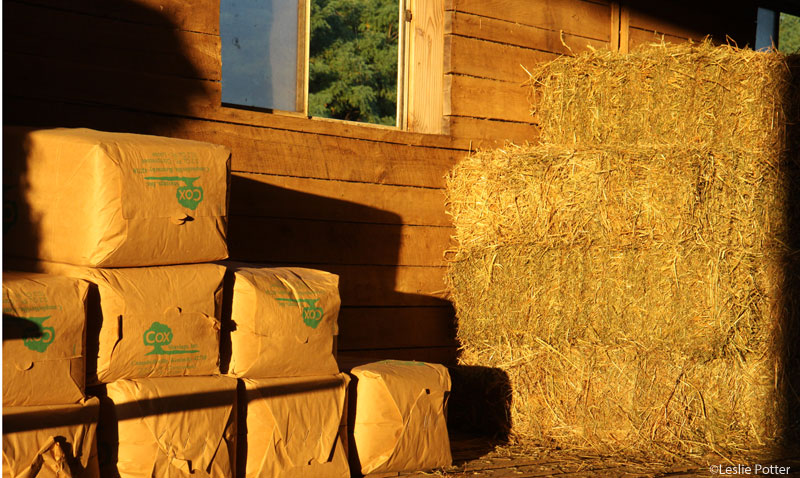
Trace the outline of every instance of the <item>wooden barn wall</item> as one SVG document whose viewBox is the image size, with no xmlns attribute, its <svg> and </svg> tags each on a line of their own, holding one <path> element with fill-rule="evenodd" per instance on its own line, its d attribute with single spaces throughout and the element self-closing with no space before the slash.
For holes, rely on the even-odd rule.
<svg viewBox="0 0 800 478">
<path fill-rule="evenodd" d="M 738 2 L 733 9 L 730 2 L 717 0 L 701 2 L 693 2 L 670 0 L 655 2 L 643 0 L 630 0 L 622 3 L 621 14 L 621 28 L 627 31 L 627 42 L 622 42 L 629 50 L 645 43 L 665 41 L 675 43 L 691 40 L 698 41 L 709 35 L 715 43 L 724 43 L 729 41 L 741 47 L 752 46 L 755 40 L 756 14 L 758 6 L 756 2 Z"/>
<path fill-rule="evenodd" d="M 3 3 L 4 123 L 40 126 L 80 126 L 194 139 L 227 145 L 233 151 L 229 240 L 232 259 L 254 262 L 299 265 L 333 271 L 341 276 L 340 352 L 344 355 L 453 362 L 456 352 L 454 313 L 445 297 L 443 252 L 449 247 L 453 230 L 444 208 L 444 176 L 470 149 L 500 144 L 507 139 L 520 142 L 537 140 L 537 128 L 529 113 L 525 67 L 588 48 L 617 47 L 626 36 L 620 21 L 629 18 L 630 45 L 642 40 L 639 31 L 689 37 L 688 30 L 671 29 L 616 2 L 577 0 L 447 0 L 445 10 L 444 135 L 430 135 L 223 107 L 220 100 L 219 0 L 70 0 L 8 0 Z"/>
<path fill-rule="evenodd" d="M 570 55 L 584 51 L 588 48 L 609 48 L 611 44 L 612 20 L 612 7 L 610 3 L 581 0 L 553 0 L 531 1 L 497 0 L 448 0 L 445 30 L 445 79 L 446 91 L 444 113 L 448 117 L 451 136 L 471 139 L 473 147 L 490 147 L 511 140 L 517 143 L 534 142 L 538 139 L 538 131 L 530 112 L 528 74 L 525 70 L 562 55 Z"/>
</svg>

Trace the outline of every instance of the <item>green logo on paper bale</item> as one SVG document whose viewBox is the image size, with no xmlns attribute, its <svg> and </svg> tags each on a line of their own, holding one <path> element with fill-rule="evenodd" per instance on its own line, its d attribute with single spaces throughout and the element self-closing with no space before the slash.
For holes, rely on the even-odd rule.
<svg viewBox="0 0 800 478">
<path fill-rule="evenodd" d="M 34 323 L 41 334 L 37 337 L 23 338 L 23 344 L 29 349 L 38 352 L 43 353 L 55 339 L 55 329 L 52 327 L 43 327 L 43 322 L 52 316 L 47 316 L 45 317 L 26 317 L 25 319 Z"/>
<path fill-rule="evenodd" d="M 195 210 L 204 197 L 204 193 L 202 187 L 194 185 L 194 182 L 200 177 L 183 177 L 171 176 L 161 177 L 147 176 L 146 180 L 177 182 L 178 181 L 182 182 L 184 186 L 177 187 L 176 196 L 178 203 L 187 208 L 193 210 Z"/>
<path fill-rule="evenodd" d="M 316 329 L 323 317 L 324 313 L 322 308 L 315 305 L 320 299 L 304 299 L 282 298 L 276 298 L 277 301 L 285 303 L 296 304 L 300 303 L 303 304 L 302 314 L 303 322 L 309 327 Z"/>
<path fill-rule="evenodd" d="M 167 355 L 182 354 L 197 353 L 199 350 L 175 349 L 163 349 L 171 344 L 173 337 L 172 330 L 166 325 L 155 321 L 145 332 L 143 336 L 144 346 L 153 346 L 153 350 L 144 355 Z"/>
</svg>

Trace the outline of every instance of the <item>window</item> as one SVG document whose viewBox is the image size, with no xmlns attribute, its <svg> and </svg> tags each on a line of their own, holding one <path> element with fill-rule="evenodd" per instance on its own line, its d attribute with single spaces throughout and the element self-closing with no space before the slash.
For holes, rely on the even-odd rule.
<svg viewBox="0 0 800 478">
<path fill-rule="evenodd" d="M 225 105 L 394 126 L 420 132 L 441 133 L 443 76 L 444 12 L 443 0 L 221 0 L 220 31 L 222 42 L 222 101 Z"/>
<path fill-rule="evenodd" d="M 783 53 L 796 53 L 800 48 L 800 17 L 796 16 L 800 13 L 800 8 L 794 6 L 791 14 L 784 11 L 782 7 L 791 7 L 793 6 L 779 2 L 774 5 L 768 5 L 769 9 L 761 6 L 757 10 L 755 50 L 763 50 L 775 47 Z"/>
<path fill-rule="evenodd" d="M 800 48 L 800 17 L 788 14 L 789 13 L 781 13 L 779 19 L 778 35 L 779 39 L 778 44 L 779 50 L 787 54 L 799 52 Z"/>
</svg>

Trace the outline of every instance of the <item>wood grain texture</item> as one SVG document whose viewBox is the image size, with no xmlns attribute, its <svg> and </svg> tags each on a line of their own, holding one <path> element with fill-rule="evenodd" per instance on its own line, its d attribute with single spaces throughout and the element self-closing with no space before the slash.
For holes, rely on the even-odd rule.
<svg viewBox="0 0 800 478">
<path fill-rule="evenodd" d="M 688 2 L 676 0 L 666 0 L 655 2 L 640 0 L 626 2 L 630 12 L 630 27 L 682 38 L 690 38 L 696 41 L 710 35 L 715 42 L 724 43 L 728 36 L 741 46 L 754 42 L 757 3 L 748 1 L 738 3 L 735 8 L 731 8 L 730 3 L 722 0 L 714 0 L 703 2 Z"/>
<path fill-rule="evenodd" d="M 611 7 L 610 37 L 609 48 L 612 51 L 619 51 L 620 47 L 620 25 L 621 9 L 619 1 L 612 1 L 610 5 Z"/>
<path fill-rule="evenodd" d="M 210 142 L 228 146 L 232 152 L 232 168 L 237 171 L 301 177 L 395 185 L 440 188 L 444 187 L 444 176 L 468 150 L 453 150 L 332 136 L 169 116 L 99 105 L 85 104 L 45 98 L 23 98 L 7 95 L 4 99 L 5 117 L 9 123 L 36 126 L 90 127 L 108 131 L 125 131 L 144 134 L 152 134 Z"/>
<path fill-rule="evenodd" d="M 120 1 L 96 0 L 71 0 L 67 2 L 60 0 L 26 0 L 15 2 L 54 8 L 64 11 L 86 14 L 99 17 L 167 28 L 202 33 L 219 35 L 219 0 L 194 0 L 190 2 L 178 0 L 132 0 Z M 4 6 L 9 2 L 4 2 Z"/>
<path fill-rule="evenodd" d="M 443 266 L 443 253 L 451 244 L 452 228 L 446 227 L 351 223 L 294 219 L 231 216 L 228 234 L 229 253 L 232 260 L 251 262 L 277 262 L 338 264 L 426 266 Z"/>
<path fill-rule="evenodd" d="M 414 133 L 393 128 L 379 127 L 319 119 L 313 119 L 221 106 L 221 87 L 220 82 L 161 74 L 157 62 L 148 64 L 139 69 L 121 69 L 112 65 L 95 65 L 90 57 L 76 57 L 72 59 L 51 58 L 37 54 L 18 52 L 26 48 L 17 45 L 25 43 L 21 38 L 11 42 L 5 41 L 4 66 L 15 74 L 6 76 L 6 91 L 13 91 L 14 96 L 96 104 L 160 114 L 206 119 L 237 124 L 266 127 L 320 135 L 355 138 L 388 143 L 465 150 L 468 145 L 460 144 L 450 136 Z M 17 112 L 11 111 L 13 117 Z"/>
<path fill-rule="evenodd" d="M 447 35 L 446 40 L 450 53 L 445 69 L 445 73 L 452 74 L 458 74 L 515 83 L 522 83 L 529 80 L 529 76 L 527 72 L 537 65 L 555 59 L 558 55 L 542 51 L 501 44 L 477 39 L 452 35 Z M 451 95 L 458 92 L 451 90 Z"/>
<path fill-rule="evenodd" d="M 410 131 L 425 133 L 438 134 L 442 132 L 442 117 L 444 77 L 443 69 L 444 59 L 444 9 L 443 0 L 410 0 L 412 15 L 411 22 L 407 25 L 409 29 L 409 50 L 407 112 L 407 126 Z"/>
<path fill-rule="evenodd" d="M 676 44 L 684 43 L 690 40 L 687 38 L 646 30 L 635 28 L 629 28 L 629 51 L 641 45 L 653 43 L 661 43 L 662 38 L 664 42 Z"/>
<path fill-rule="evenodd" d="M 628 6 L 622 3 L 620 7 L 620 28 L 619 51 L 624 54 L 629 52 L 631 44 L 630 37 L 630 10 Z"/>
<path fill-rule="evenodd" d="M 450 120 L 450 134 L 470 141 L 473 150 L 500 147 L 508 140 L 519 145 L 528 142 L 534 144 L 538 142 L 540 131 L 537 125 L 526 123 L 500 121 L 452 116 Z"/>
<path fill-rule="evenodd" d="M 334 220 L 338 221 L 395 224 L 451 226 L 450 217 L 445 213 L 444 192 L 439 189 L 383 185 L 236 172 L 231 177 L 230 202 L 230 214 L 239 215 Z"/>
<path fill-rule="evenodd" d="M 438 347 L 456 345 L 454 312 L 451 307 L 364 308 L 345 308 L 340 311 L 339 320 L 339 349 L 346 350 L 373 348 Z"/>
<path fill-rule="evenodd" d="M 509 21 L 542 28 L 554 31 L 561 31 L 608 42 L 610 38 L 609 32 L 610 12 L 610 6 L 606 4 L 577 0 L 542 0 L 534 2 L 530 1 L 504 0 L 453 0 L 450 8 L 455 11 L 468 13 L 483 17 Z"/>
<path fill-rule="evenodd" d="M 445 306 L 449 304 L 446 298 L 444 281 L 445 267 L 405 266 L 336 265 L 322 264 L 313 267 L 334 273 L 340 276 L 340 292 L 343 305 L 354 306 L 388 307 L 393 306 Z"/>
<path fill-rule="evenodd" d="M 56 58 L 78 64 L 87 64 L 113 68 L 129 72 L 152 71 L 162 75 L 218 81 L 221 77 L 220 48 L 219 36 L 106 18 L 14 2 L 5 2 L 3 14 L 16 20 L 4 24 L 5 38 L 4 51 Z M 93 32 L 82 36 L 80 32 Z"/>
<path fill-rule="evenodd" d="M 445 34 L 450 34 L 486 40 L 558 54 L 576 54 L 591 48 L 602 48 L 608 46 L 608 42 L 533 26 L 526 25 L 513 21 L 488 18 L 461 12 L 451 12 L 445 26 Z"/>
<path fill-rule="evenodd" d="M 447 75 L 445 79 L 446 88 L 449 87 L 451 93 L 445 100 L 444 115 L 462 116 L 531 123 L 530 106 L 528 95 L 529 90 L 523 83 L 514 83 L 456 75 Z"/>
</svg>

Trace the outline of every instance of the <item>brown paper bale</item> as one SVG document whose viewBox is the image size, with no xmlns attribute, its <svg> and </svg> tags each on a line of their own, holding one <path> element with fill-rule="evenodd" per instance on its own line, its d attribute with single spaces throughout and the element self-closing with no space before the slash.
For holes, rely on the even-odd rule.
<svg viewBox="0 0 800 478">
<path fill-rule="evenodd" d="M 125 378 L 214 375 L 219 373 L 219 339 L 222 291 L 225 268 L 214 264 L 198 264 L 135 268 L 101 269 L 47 262 L 27 263 L 19 262 L 15 265 L 44 272 L 83 279 L 95 285 L 100 304 L 90 304 L 88 321 L 87 366 L 89 383 L 106 383 Z"/>
<path fill-rule="evenodd" d="M 446 405 L 451 383 L 447 370 L 443 365 L 406 361 L 387 360 L 354 367 L 350 372 L 355 378 L 354 412 L 351 418 L 354 449 L 351 455 L 363 474 L 391 472 L 416 471 L 448 466 L 452 463 L 446 420 Z"/>
<path fill-rule="evenodd" d="M 350 378 L 344 373 L 333 376 L 292 378 L 256 379 L 242 379 L 246 391 L 240 398 L 246 408 L 246 445 L 245 472 L 246 478 L 350 478 L 347 448 L 347 389 Z"/>
<path fill-rule="evenodd" d="M 96 433 L 98 414 L 98 399 L 93 397 L 75 404 L 26 407 L 3 407 L 3 462 L 2 473 L 4 478 L 61 478 L 65 477 L 80 478 L 98 478 L 99 474 L 96 449 Z"/>
<path fill-rule="evenodd" d="M 34 131 L 4 128 L 4 199 L 17 213 L 16 222 L 6 227 L 3 247 L 13 255 L 97 267 L 121 267 L 203 262 L 226 258 L 227 203 L 229 176 L 229 151 L 226 147 L 200 142 L 131 134 L 102 132 L 85 129 L 55 129 Z"/>
<path fill-rule="evenodd" d="M 59 276 L 31 273 L 4 271 L 3 276 L 3 407 L 77 403 L 84 398 L 85 377 L 86 301 L 88 285 L 85 281 Z"/>
<path fill-rule="evenodd" d="M 448 181 L 448 201 L 460 246 L 450 254 L 448 281 L 458 318 L 463 364 L 499 368 L 508 374 L 512 390 L 512 433 L 523 442 L 583 449 L 601 453 L 641 453 L 670 457 L 711 452 L 734 458 L 778 445 L 792 425 L 786 415 L 794 406 L 789 393 L 797 363 L 791 363 L 791 337 L 796 337 L 798 315 L 783 291 L 799 278 L 791 249 L 790 226 L 800 219 L 797 208 L 788 206 L 790 194 L 800 186 L 780 158 L 738 149 L 726 150 L 634 147 L 593 149 L 513 146 L 472 156 L 457 166 Z"/>
<path fill-rule="evenodd" d="M 341 301 L 338 290 L 338 276 L 327 272 L 301 268 L 275 268 L 239 267 L 233 269 L 233 287 L 231 313 L 233 328 L 231 335 L 231 359 L 228 373 L 238 377 L 258 378 L 333 375 L 339 372 L 336 360 L 336 337 L 338 333 L 338 315 Z"/>
<path fill-rule="evenodd" d="M 102 465 L 103 474 L 122 478 L 163 476 L 168 477 L 189 477 L 230 478 L 235 476 L 237 382 L 234 378 L 218 376 L 214 377 L 177 377 L 122 380 L 105 385 L 106 396 L 101 402 L 100 447 L 105 456 Z"/>
</svg>

